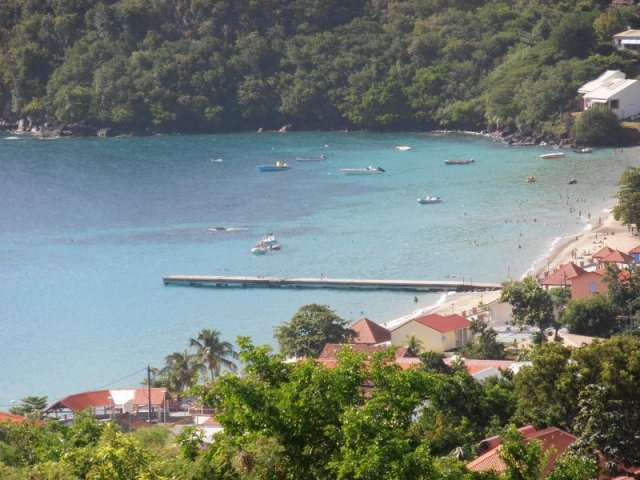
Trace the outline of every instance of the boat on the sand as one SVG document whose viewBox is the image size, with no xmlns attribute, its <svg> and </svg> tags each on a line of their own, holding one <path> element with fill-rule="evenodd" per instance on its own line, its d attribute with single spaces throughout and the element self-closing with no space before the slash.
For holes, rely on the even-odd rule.
<svg viewBox="0 0 640 480">
<path fill-rule="evenodd" d="M 378 174 L 385 173 L 385 170 L 380 167 L 375 167 L 369 166 L 365 168 L 344 168 L 339 170 L 346 175 L 365 175 Z"/>
<path fill-rule="evenodd" d="M 554 159 L 563 158 L 565 155 L 565 153 L 561 152 L 557 152 L 553 153 L 541 154 L 539 158 L 545 160 L 550 159 Z"/>
<path fill-rule="evenodd" d="M 437 196 L 427 196 L 425 197 L 419 197 L 416 201 L 420 204 L 428 204 L 441 203 L 442 201 L 441 197 Z"/>
<path fill-rule="evenodd" d="M 448 165 L 466 165 L 474 163 L 476 161 L 472 158 L 470 159 L 452 159 L 444 160 L 444 163 Z"/>
</svg>

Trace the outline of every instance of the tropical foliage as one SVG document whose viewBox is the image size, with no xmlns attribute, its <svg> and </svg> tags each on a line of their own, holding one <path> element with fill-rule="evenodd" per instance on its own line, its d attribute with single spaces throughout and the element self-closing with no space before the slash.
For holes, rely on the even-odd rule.
<svg viewBox="0 0 640 480">
<path fill-rule="evenodd" d="M 633 77 L 638 67 L 634 57 L 611 47 L 611 34 L 640 24 L 639 13 L 632 8 L 608 10 L 609 2 L 590 0 L 549 1 L 535 0 L 425 0 L 328 1 L 176 0 L 80 0 L 65 2 L 58 0 L 6 0 L 0 13 L 0 106 L 4 112 L 42 120 L 54 117 L 63 122 L 84 122 L 126 130 L 213 131 L 276 127 L 289 122 L 300 128 L 431 129 L 437 127 L 475 129 L 494 127 L 556 135 L 570 132 L 577 87 L 608 69 L 620 68 Z"/>
<path fill-rule="evenodd" d="M 347 328 L 348 322 L 340 317 L 327 306 L 312 304 L 301 306 L 290 321 L 275 328 L 275 337 L 278 342 L 280 351 L 284 356 L 299 357 L 317 357 L 327 343 L 347 343 L 356 336 L 355 332 Z"/>
</svg>

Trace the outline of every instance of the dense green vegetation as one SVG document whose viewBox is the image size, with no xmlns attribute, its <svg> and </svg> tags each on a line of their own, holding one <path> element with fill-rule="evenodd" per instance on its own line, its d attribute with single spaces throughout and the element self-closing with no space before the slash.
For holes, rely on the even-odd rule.
<svg viewBox="0 0 640 480">
<path fill-rule="evenodd" d="M 612 49 L 611 34 L 640 24 L 640 14 L 634 7 L 609 8 L 609 0 L 352 0 L 266 0 L 5 0 L 0 15 L 0 105 L 5 116 L 12 114 L 40 121 L 82 122 L 129 131 L 215 131 L 278 127 L 288 122 L 298 128 L 432 129 L 437 127 L 475 129 L 490 127 L 546 135 L 567 135 L 571 127 L 577 87 L 612 67 L 634 76 L 638 64 L 632 56 Z"/>
<path fill-rule="evenodd" d="M 491 378 L 479 384 L 458 364 L 445 371 L 434 370 L 434 357 L 424 354 L 425 365 L 405 371 L 393 363 L 391 349 L 365 361 L 365 356 L 343 351 L 335 368 L 329 369 L 310 360 L 292 364 L 266 346 L 256 347 L 246 338 L 237 339 L 244 368 L 242 377 L 225 372 L 211 384 L 194 388 L 203 403 L 213 407 L 224 429 L 210 446 L 202 450 L 201 437 L 196 428 L 187 427 L 176 437 L 161 426 L 124 435 L 113 422 L 97 422 L 89 413 L 77 416 L 73 425 L 66 426 L 54 420 L 17 424 L 0 422 L 0 478 L 16 480 L 75 479 L 124 480 L 135 479 L 329 479 L 540 480 L 546 454 L 536 442 L 523 444 L 513 426 L 532 422 L 538 427 L 555 424 L 579 436 L 576 448 L 563 456 L 549 478 L 557 480 L 595 480 L 598 465 L 613 470 L 639 464 L 640 394 L 640 338 L 623 336 L 571 351 L 555 343 L 538 345 L 532 353 L 533 366 L 524 368 L 513 378 Z M 469 473 L 463 465 L 477 454 L 477 441 L 500 432 L 504 437 L 503 459 L 507 469 L 502 475 Z"/>
</svg>

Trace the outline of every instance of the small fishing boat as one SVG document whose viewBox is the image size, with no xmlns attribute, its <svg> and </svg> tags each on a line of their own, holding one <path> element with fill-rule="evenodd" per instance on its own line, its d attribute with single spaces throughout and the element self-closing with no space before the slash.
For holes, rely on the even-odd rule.
<svg viewBox="0 0 640 480">
<path fill-rule="evenodd" d="M 592 153 L 593 151 L 593 149 L 588 147 L 584 147 L 582 148 L 577 148 L 573 149 L 573 152 L 576 153 Z"/>
<path fill-rule="evenodd" d="M 528 176 L 525 180 L 526 183 L 534 183 L 536 181 L 535 177 L 531 176 Z"/>
<path fill-rule="evenodd" d="M 445 160 L 444 163 L 448 165 L 466 165 L 474 163 L 476 161 L 472 158 L 470 159 L 459 159 Z"/>
<path fill-rule="evenodd" d="M 251 253 L 257 255 L 263 255 L 267 253 L 268 249 L 267 247 L 257 245 L 251 249 Z"/>
<path fill-rule="evenodd" d="M 572 185 L 577 184 L 577 180 L 575 178 L 571 178 L 567 183 L 570 185 Z"/>
<path fill-rule="evenodd" d="M 339 170 L 347 175 L 363 175 L 378 174 L 383 173 L 386 171 L 380 167 L 375 167 L 369 166 L 365 168 L 344 168 Z"/>
<path fill-rule="evenodd" d="M 428 196 L 424 197 L 421 197 L 416 200 L 420 204 L 428 204 L 441 203 L 442 201 L 441 197 L 435 196 Z"/>
<path fill-rule="evenodd" d="M 264 235 L 258 244 L 258 245 L 267 247 L 272 246 L 277 244 L 277 240 L 274 234 L 270 233 L 265 235 Z"/>
<path fill-rule="evenodd" d="M 407 145 L 403 146 L 397 146 L 396 145 L 395 150 L 400 151 L 408 151 L 412 149 L 412 147 L 410 146 L 406 146 Z"/>
<path fill-rule="evenodd" d="M 287 163 L 286 162 L 282 163 L 279 161 L 274 165 L 258 165 L 257 168 L 258 168 L 260 172 L 271 172 L 289 170 L 291 167 L 287 165 Z"/>
<path fill-rule="evenodd" d="M 327 159 L 326 155 L 320 155 L 316 156 L 296 156 L 296 160 L 300 162 L 312 162 L 325 160 Z"/>
<path fill-rule="evenodd" d="M 539 158 L 544 160 L 551 159 L 555 159 L 562 158 L 566 155 L 562 152 L 557 152 L 555 153 L 549 153 L 540 155 L 540 157 Z"/>
</svg>

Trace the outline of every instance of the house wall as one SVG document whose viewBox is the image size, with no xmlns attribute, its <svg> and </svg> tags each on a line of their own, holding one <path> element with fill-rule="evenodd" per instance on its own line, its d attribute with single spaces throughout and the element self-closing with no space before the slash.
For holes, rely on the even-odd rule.
<svg viewBox="0 0 640 480">
<path fill-rule="evenodd" d="M 592 296 L 596 292 L 603 294 L 607 292 L 607 286 L 602 281 L 602 276 L 591 272 L 573 278 L 571 282 L 571 291 L 573 299 L 588 298 Z M 593 292 L 592 291 L 592 284 L 595 284 L 595 292 Z"/>
<path fill-rule="evenodd" d="M 638 81 L 628 86 L 628 87 L 609 98 L 609 107 L 612 100 L 618 100 L 620 108 L 611 110 L 621 119 L 628 118 L 640 114 L 640 81 Z"/>
<path fill-rule="evenodd" d="M 438 331 L 412 320 L 397 328 L 391 332 L 391 343 L 395 346 L 401 346 L 406 343 L 406 338 L 412 334 L 423 343 L 425 351 L 430 350 L 438 353 L 442 353 L 446 350 L 456 348 L 456 331 L 452 331 L 444 333 Z M 458 334 L 462 336 L 464 343 L 467 340 L 466 327 Z"/>
</svg>

